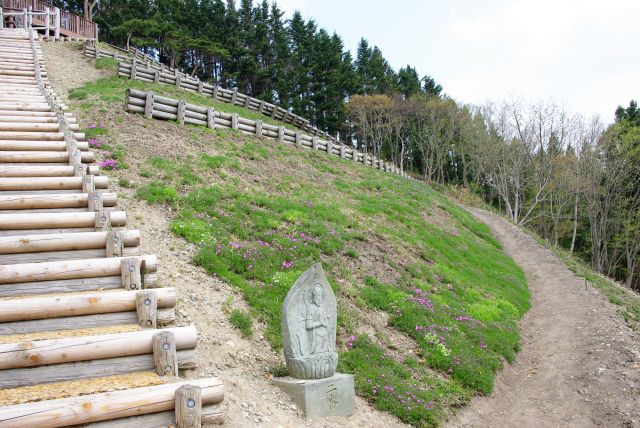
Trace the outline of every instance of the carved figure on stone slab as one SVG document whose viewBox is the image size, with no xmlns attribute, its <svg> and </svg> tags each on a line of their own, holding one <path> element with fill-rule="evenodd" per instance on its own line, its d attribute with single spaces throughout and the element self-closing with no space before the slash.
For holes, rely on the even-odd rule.
<svg viewBox="0 0 640 428">
<path fill-rule="evenodd" d="M 283 306 L 282 326 L 283 330 L 283 348 L 290 377 L 302 379 L 319 379 L 329 377 L 333 375 L 337 366 L 336 339 L 337 306 L 335 297 L 320 264 L 316 263 L 299 278 L 289 291 Z"/>
</svg>

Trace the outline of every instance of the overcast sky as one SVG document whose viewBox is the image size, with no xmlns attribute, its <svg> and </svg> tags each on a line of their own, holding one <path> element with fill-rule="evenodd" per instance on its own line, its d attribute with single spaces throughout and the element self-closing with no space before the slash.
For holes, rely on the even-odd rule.
<svg viewBox="0 0 640 428">
<path fill-rule="evenodd" d="M 607 121 L 613 120 L 613 112 L 619 104 L 628 105 L 630 99 L 640 99 L 640 0 L 453 0 L 447 1 L 417 0 L 276 0 L 289 17 L 295 9 L 300 10 L 306 19 L 314 18 L 319 26 L 338 33 L 354 54 L 360 37 L 365 37 L 373 45 L 377 45 L 396 70 L 408 64 L 416 67 L 421 75 L 429 74 L 442 84 L 446 93 L 461 102 L 478 104 L 513 97 L 521 97 L 532 101 L 550 99 L 586 116 L 599 114 Z"/>
</svg>

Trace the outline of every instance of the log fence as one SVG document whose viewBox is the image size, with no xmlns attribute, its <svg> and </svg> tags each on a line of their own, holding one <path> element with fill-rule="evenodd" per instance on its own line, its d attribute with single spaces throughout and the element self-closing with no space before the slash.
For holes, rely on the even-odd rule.
<svg viewBox="0 0 640 428">
<path fill-rule="evenodd" d="M 161 63 L 153 60 L 133 47 L 131 52 L 111 46 L 109 51 L 90 44 L 86 44 L 84 50 L 86 56 L 94 58 L 112 58 L 118 60 L 118 76 L 147 82 L 168 84 L 180 89 L 191 91 L 211 97 L 216 101 L 228 103 L 254 111 L 276 120 L 293 125 L 309 134 L 320 137 L 338 144 L 336 139 L 312 125 L 309 121 L 278 106 L 233 90 L 222 88 L 216 85 L 203 82 L 196 77 L 187 74 L 179 70 L 168 67 Z"/>
<path fill-rule="evenodd" d="M 407 177 L 409 176 L 400 170 L 397 166 L 391 163 L 358 151 L 353 148 L 298 131 L 294 131 L 284 127 L 271 125 L 259 120 L 255 121 L 241 117 L 236 113 L 228 113 L 216 111 L 211 107 L 206 107 L 195 105 L 182 101 L 156 95 L 152 92 L 145 92 L 132 89 L 127 89 L 125 99 L 125 111 L 143 114 L 147 118 L 176 121 L 182 124 L 205 126 L 211 129 L 229 128 L 234 129 L 246 134 L 275 139 L 282 143 L 325 152 L 329 155 L 337 156 L 378 169 Z"/>
<path fill-rule="evenodd" d="M 140 254 L 141 235 L 139 231 L 126 229 L 127 214 L 117 208 L 117 194 L 108 191 L 108 178 L 92 163 L 96 159 L 76 121 L 49 86 L 43 57 L 34 30 L 0 28 L 0 199 L 0 389 L 22 398 L 22 387 L 38 386 L 24 404 L 0 407 L 0 426 L 52 427 L 94 423 L 98 426 L 133 426 L 140 428 L 174 424 L 191 427 L 200 422 L 220 422 L 224 419 L 219 404 L 223 397 L 222 385 L 217 378 L 183 381 L 174 381 L 180 370 L 198 368 L 196 327 L 175 327 L 176 289 L 158 285 L 156 256 Z M 55 381 L 65 388 L 72 397 L 52 401 L 37 394 Z M 155 384 L 154 376 L 170 376 L 168 384 L 138 388 L 137 371 L 146 374 L 142 385 Z M 104 393 L 103 377 L 120 375 L 115 392 Z M 80 381 L 88 388 L 87 395 L 73 396 L 74 383 Z"/>
</svg>

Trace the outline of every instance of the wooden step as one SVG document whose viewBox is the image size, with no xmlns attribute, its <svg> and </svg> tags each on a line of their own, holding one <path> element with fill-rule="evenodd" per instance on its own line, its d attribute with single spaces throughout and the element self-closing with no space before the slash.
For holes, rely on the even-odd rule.
<svg viewBox="0 0 640 428">
<path fill-rule="evenodd" d="M 192 385 L 201 389 L 201 406 L 220 403 L 224 397 L 222 382 L 217 378 L 208 379 L 189 380 L 161 385 L 72 397 L 54 400 L 33 402 L 0 408 L 0 426 L 10 428 L 28 426 L 34 428 L 48 427 L 53 428 L 110 420 L 128 417 L 173 411 L 175 407 L 175 400 L 176 392 L 181 386 Z M 219 412 L 214 418 L 220 419 Z"/>
<path fill-rule="evenodd" d="M 125 257 L 114 257 L 83 260 L 76 260 L 39 263 L 29 263 L 0 266 L 0 294 L 10 288 L 6 284 L 29 284 L 37 282 L 83 279 L 106 277 L 122 277 L 123 261 L 130 259 Z M 157 259 L 155 255 L 145 255 L 131 258 L 140 260 L 143 274 L 155 273 L 157 269 Z M 15 294 L 44 294 L 48 291 L 26 293 L 28 286 L 24 286 L 25 292 Z M 60 292 L 52 289 L 49 293 Z M 77 290 L 62 290 L 66 291 L 79 291 Z M 0 296 L 7 296 L 7 293 Z M 117 287 L 108 287 L 112 289 Z"/>
<path fill-rule="evenodd" d="M 197 344 L 197 332 L 195 327 L 190 327 L 178 327 L 163 329 L 148 329 L 119 333 L 85 336 L 77 336 L 74 330 L 69 331 L 69 337 L 41 340 L 30 340 L 0 344 L 0 379 L 7 369 L 32 367 L 129 356 L 148 354 L 153 354 L 153 336 L 160 332 L 172 333 L 175 338 L 175 350 L 194 349 Z M 10 335 L 2 338 L 3 342 L 12 338 Z"/>
<path fill-rule="evenodd" d="M 67 165 L 47 165 L 43 166 L 39 165 L 14 165 L 0 164 L 0 177 L 65 177 L 74 176 L 75 170 L 73 166 Z M 95 175 L 99 175 L 99 166 L 91 165 L 87 166 L 88 174 Z"/>
<path fill-rule="evenodd" d="M 88 207 L 88 194 L 67 194 L 61 193 L 57 194 L 53 194 L 35 195 L 10 195 L 0 194 L 0 210 L 17 210 L 32 209 L 55 208 L 83 208 Z M 112 207 L 116 205 L 117 197 L 116 193 L 102 193 L 104 207 Z"/>
<path fill-rule="evenodd" d="M 65 141 L 42 141 L 34 140 L 36 141 L 24 140 L 0 140 L 0 151 L 68 151 L 67 144 Z M 77 141 L 77 148 L 82 151 L 87 151 L 89 148 L 89 143 L 86 141 Z"/>
<path fill-rule="evenodd" d="M 83 186 L 82 177 L 77 176 L 75 177 L 37 177 L 15 178 L 4 178 L 0 177 L 0 192 L 19 191 L 48 190 L 82 190 Z M 108 177 L 104 176 L 96 176 L 94 179 L 95 189 L 106 189 L 108 186 Z"/>
<path fill-rule="evenodd" d="M 16 116 L 0 115 L 0 122 L 15 122 L 38 123 L 58 123 L 58 118 L 54 116 Z M 67 122 L 74 123 L 76 122 L 76 118 L 66 118 Z"/>
<path fill-rule="evenodd" d="M 0 163 L 69 163 L 70 156 L 68 152 L 64 151 L 0 151 Z M 80 151 L 81 163 L 91 163 L 95 161 L 95 153 L 90 151 Z"/>
<path fill-rule="evenodd" d="M 114 290 L 89 291 L 89 292 L 40 295 L 32 297 L 8 298 L 0 299 L 0 335 L 12 335 L 61 330 L 82 329 L 130 324 L 137 324 L 143 327 L 167 326 L 175 321 L 174 309 L 176 301 L 175 290 L 170 287 L 142 291 Z M 140 303 L 142 299 L 148 300 L 152 311 L 138 313 L 137 306 L 145 307 Z M 147 319 L 148 314 L 152 317 Z"/>
<path fill-rule="evenodd" d="M 92 249 L 105 249 L 110 238 L 110 232 L 102 231 L 96 231 L 92 232 L 85 232 L 62 234 L 58 235 L 46 234 L 40 235 L 36 234 L 19 236 L 21 235 L 0 237 L 0 255 L 12 255 L 30 253 Z M 138 247 L 140 244 L 140 232 L 137 230 L 121 230 L 118 239 L 122 239 L 122 244 L 126 247 Z"/>
<path fill-rule="evenodd" d="M 0 231 L 11 231 L 16 234 L 25 230 L 52 229 L 75 228 L 95 228 L 96 217 L 96 213 L 92 212 L 59 212 L 55 213 L 27 213 L 5 214 L 0 213 Z M 124 211 L 112 211 L 107 213 L 109 220 L 109 224 L 114 227 L 120 227 L 126 225 L 126 215 Z"/>
<path fill-rule="evenodd" d="M 68 152 L 58 151 L 16 151 L 0 151 L 0 163 L 55 163 L 69 163 L 70 156 Z M 95 153 L 90 151 L 80 151 L 81 163 L 93 163 L 95 160 Z"/>
<path fill-rule="evenodd" d="M 0 131 L 0 140 L 28 140 L 32 141 L 36 140 L 53 141 L 64 141 L 64 132 L 20 132 Z M 86 134 L 82 133 L 74 132 L 74 138 L 77 140 L 84 140 Z"/>
</svg>

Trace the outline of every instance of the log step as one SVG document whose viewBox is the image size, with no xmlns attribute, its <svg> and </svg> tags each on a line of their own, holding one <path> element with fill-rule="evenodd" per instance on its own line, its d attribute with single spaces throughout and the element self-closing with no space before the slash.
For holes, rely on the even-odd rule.
<svg viewBox="0 0 640 428">
<path fill-rule="evenodd" d="M 27 230 L 77 228 L 95 228 L 96 216 L 95 212 L 58 212 L 54 213 L 27 213 L 5 214 L 0 213 L 0 231 L 13 231 L 17 234 Z M 112 227 L 123 227 L 126 223 L 126 215 L 124 211 L 111 211 L 106 214 L 109 218 L 109 222 Z"/>
<path fill-rule="evenodd" d="M 56 151 L 0 151 L 0 163 L 68 163 L 70 157 L 68 152 Z M 95 153 L 88 151 L 81 151 L 81 163 L 91 163 L 95 161 Z"/>
<path fill-rule="evenodd" d="M 67 144 L 65 141 L 40 141 L 18 140 L 14 141 L 8 140 L 2 140 L 0 143 L 0 151 L 68 151 Z M 86 141 L 78 141 L 77 146 L 80 151 L 87 151 L 89 148 L 89 143 Z"/>
<path fill-rule="evenodd" d="M 55 165 L 51 166 L 31 165 L 0 165 L 0 177 L 67 177 L 74 176 L 75 170 L 73 166 L 61 166 Z M 99 172 L 99 166 L 87 166 L 88 174 L 97 176 Z"/>
<path fill-rule="evenodd" d="M 0 151 L 0 163 L 68 163 L 70 157 L 68 152 L 54 151 Z M 81 163 L 91 163 L 95 161 L 95 153 L 88 151 L 81 152 Z"/>
<path fill-rule="evenodd" d="M 0 370 L 41 366 L 128 356 L 148 354 L 153 354 L 153 336 L 160 332 L 166 332 L 174 335 L 176 351 L 196 348 L 197 341 L 197 332 L 195 326 L 160 329 L 149 329 L 120 333 L 86 336 L 75 336 L 73 330 L 68 333 L 73 336 L 54 339 L 25 341 L 0 344 Z M 0 371 L 0 376 L 4 373 Z"/>
<path fill-rule="evenodd" d="M 0 191 L 4 192 L 11 191 L 57 190 L 82 190 L 83 182 L 80 176 L 72 177 L 26 177 L 22 178 L 0 177 Z M 95 189 L 106 189 L 108 186 L 108 176 L 96 176 L 94 179 Z"/>
<path fill-rule="evenodd" d="M 174 411 L 176 391 L 181 387 L 187 385 L 192 385 L 201 389 L 201 405 L 221 403 L 224 395 L 222 382 L 217 378 L 209 378 L 197 380 L 188 380 L 167 384 L 97 394 L 72 397 L 55 400 L 33 402 L 0 408 L 0 425 L 7 428 L 28 426 L 34 428 L 47 427 L 54 428 L 135 416 Z"/>
<path fill-rule="evenodd" d="M 110 232 L 96 231 L 98 232 L 90 232 L 70 233 L 57 235 L 49 234 L 38 235 L 10 236 L 0 237 L 0 255 L 12 255 L 17 254 L 56 251 L 84 250 L 87 249 L 106 248 Z M 137 230 L 120 231 L 121 235 L 122 243 L 125 247 L 136 247 L 140 245 L 140 232 Z"/>
<path fill-rule="evenodd" d="M 125 257 L 114 257 L 110 258 L 100 258 L 96 259 L 61 261 L 41 263 L 29 263 L 0 266 L 0 291 L 5 288 L 4 284 L 32 283 L 36 282 L 94 278 L 118 276 L 122 275 L 122 261 L 128 259 Z M 132 259 L 139 259 L 142 264 L 142 273 L 155 273 L 157 269 L 157 259 L 155 255 L 143 255 Z M 42 291 L 36 294 L 43 294 Z M 54 290 L 49 292 L 58 292 Z"/>
<path fill-rule="evenodd" d="M 53 116 L 31 116 L 33 117 L 25 116 L 18 116 L 0 115 L 0 122 L 16 122 L 39 123 L 58 123 L 57 117 Z M 67 121 L 73 123 L 77 120 L 74 118 L 67 118 Z"/>
<path fill-rule="evenodd" d="M 16 298 L 6 298 L 0 299 L 0 322 L 4 323 L 15 321 L 21 321 L 95 314 L 136 311 L 136 296 L 141 291 L 117 290 L 111 291 L 101 291 L 77 293 L 55 294 Z M 152 291 L 156 296 L 158 308 L 165 308 L 174 307 L 176 302 L 176 293 L 174 288 L 159 288 Z"/>
<path fill-rule="evenodd" d="M 11 195 L 0 194 L 0 210 L 14 210 L 35 209 L 58 208 L 83 208 L 88 207 L 88 194 L 69 194 L 61 193 L 59 194 Z M 106 207 L 112 207 L 116 205 L 117 197 L 116 193 L 110 193 L 102 192 L 103 204 Z"/>
</svg>

